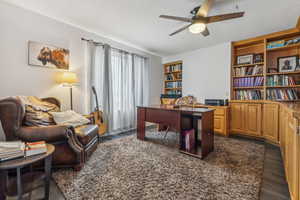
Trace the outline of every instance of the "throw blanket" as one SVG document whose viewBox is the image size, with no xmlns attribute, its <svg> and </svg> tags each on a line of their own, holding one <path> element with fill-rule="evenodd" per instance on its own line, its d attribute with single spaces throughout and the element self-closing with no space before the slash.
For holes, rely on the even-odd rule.
<svg viewBox="0 0 300 200">
<path fill-rule="evenodd" d="M 32 96 L 16 96 L 18 97 L 14 97 L 18 99 L 22 102 L 23 107 L 25 111 L 25 115 L 24 124 L 28 126 L 44 126 L 55 125 L 55 123 L 52 116 L 49 112 L 57 112 L 59 111 L 59 107 L 53 104 L 43 101 L 40 99 L 36 97 Z"/>
</svg>

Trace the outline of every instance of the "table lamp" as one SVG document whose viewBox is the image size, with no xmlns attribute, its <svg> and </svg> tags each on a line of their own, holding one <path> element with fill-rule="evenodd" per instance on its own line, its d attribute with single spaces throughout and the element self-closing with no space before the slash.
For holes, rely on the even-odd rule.
<svg viewBox="0 0 300 200">
<path fill-rule="evenodd" d="M 59 80 L 57 81 L 60 83 L 65 87 L 69 87 L 70 89 L 70 102 L 71 110 L 73 110 L 73 106 L 72 93 L 72 89 L 75 84 L 78 83 L 78 78 L 76 73 L 72 72 L 63 72 L 61 75 Z"/>
</svg>

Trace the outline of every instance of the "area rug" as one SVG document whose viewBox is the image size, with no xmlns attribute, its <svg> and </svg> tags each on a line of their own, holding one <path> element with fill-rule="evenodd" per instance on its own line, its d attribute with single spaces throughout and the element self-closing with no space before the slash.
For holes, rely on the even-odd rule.
<svg viewBox="0 0 300 200">
<path fill-rule="evenodd" d="M 163 139 L 163 135 L 153 132 L 147 132 L 147 141 L 141 141 L 137 140 L 135 135 L 124 137 L 106 142 L 100 144 L 98 148 L 80 172 L 75 172 L 72 170 L 60 170 L 53 173 L 53 176 L 58 186 L 68 200 L 83 199 L 126 200 L 155 200 L 160 199 L 197 200 L 258 200 L 260 187 L 262 179 L 264 154 L 265 150 L 264 145 L 255 142 L 215 136 L 215 151 L 203 160 L 201 160 L 179 153 L 176 144 L 178 144 L 178 136 L 174 133 L 170 133 L 166 139 Z"/>
</svg>

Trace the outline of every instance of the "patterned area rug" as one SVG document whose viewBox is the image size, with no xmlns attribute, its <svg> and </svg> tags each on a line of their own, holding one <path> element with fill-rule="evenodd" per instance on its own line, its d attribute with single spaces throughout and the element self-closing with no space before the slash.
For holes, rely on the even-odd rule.
<svg viewBox="0 0 300 200">
<path fill-rule="evenodd" d="M 215 151 L 203 160 L 201 160 L 179 153 L 176 147 L 177 141 L 176 133 L 170 133 L 165 141 L 163 135 L 147 131 L 147 141 L 141 141 L 137 140 L 135 135 L 121 138 L 106 142 L 100 144 L 98 148 L 80 172 L 75 172 L 72 170 L 60 170 L 54 173 L 53 176 L 58 185 L 68 200 L 78 199 L 129 200 L 175 199 L 182 200 L 202 199 L 205 200 L 258 200 L 263 170 L 264 151 L 265 151 L 264 145 L 253 142 L 236 139 L 215 136 Z"/>
</svg>

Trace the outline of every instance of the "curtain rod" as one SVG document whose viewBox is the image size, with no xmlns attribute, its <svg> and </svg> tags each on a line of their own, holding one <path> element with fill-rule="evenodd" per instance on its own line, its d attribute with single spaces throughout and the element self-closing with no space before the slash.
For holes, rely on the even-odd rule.
<svg viewBox="0 0 300 200">
<path fill-rule="evenodd" d="M 134 55 L 147 59 L 149 57 L 144 56 L 134 53 L 126 51 L 125 50 L 113 47 L 110 48 L 123 52 Z M 104 46 L 104 43 L 98 42 L 93 41 L 95 40 L 89 39 L 81 38 L 82 41 L 90 42 L 93 43 L 98 46 Z"/>
</svg>

